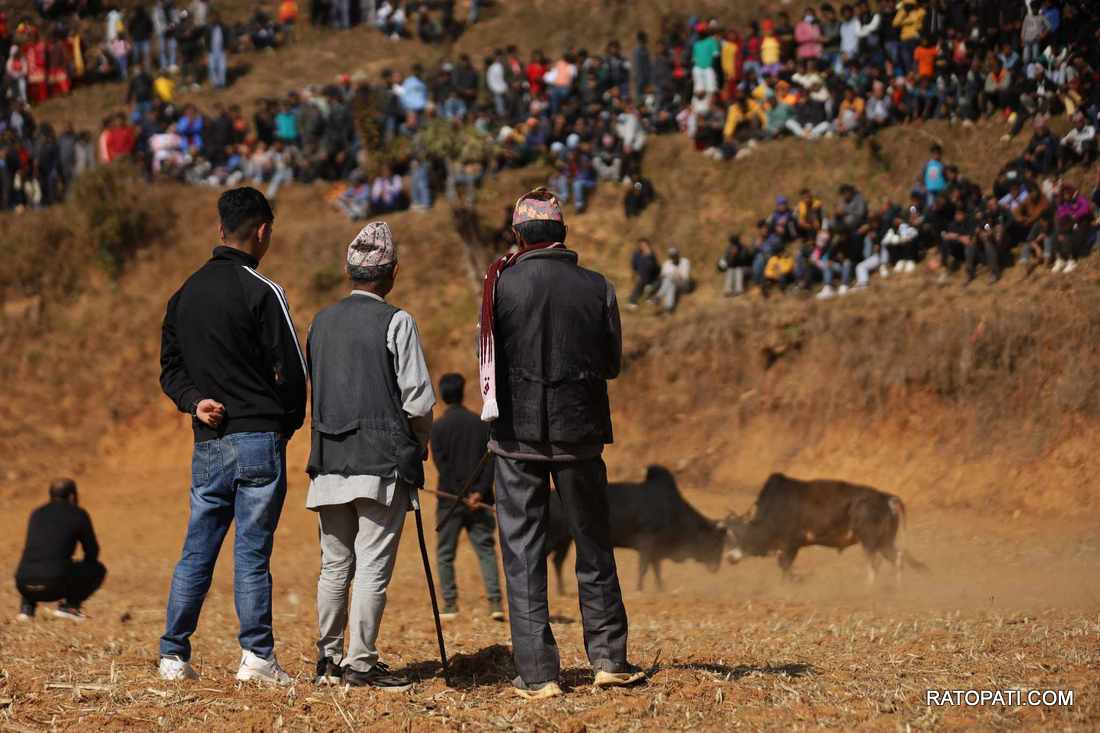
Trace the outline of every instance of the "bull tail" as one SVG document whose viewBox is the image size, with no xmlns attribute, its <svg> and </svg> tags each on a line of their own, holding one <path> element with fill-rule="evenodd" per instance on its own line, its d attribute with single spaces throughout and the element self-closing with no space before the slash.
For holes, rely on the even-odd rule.
<svg viewBox="0 0 1100 733">
<path fill-rule="evenodd" d="M 925 573 L 931 572 L 929 567 L 915 558 L 906 548 L 907 522 L 907 511 L 903 501 L 898 496 L 892 496 L 889 501 L 890 512 L 898 519 L 898 528 L 894 543 L 897 554 L 897 570 L 899 577 L 902 564 L 909 567 L 918 572 Z"/>
</svg>

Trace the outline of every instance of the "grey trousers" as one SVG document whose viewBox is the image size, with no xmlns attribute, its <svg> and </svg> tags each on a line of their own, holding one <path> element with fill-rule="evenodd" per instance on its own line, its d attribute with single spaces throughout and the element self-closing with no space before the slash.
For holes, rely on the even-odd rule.
<svg viewBox="0 0 1100 733">
<path fill-rule="evenodd" d="M 560 655 L 550 626 L 547 593 L 546 539 L 551 476 L 562 503 L 569 528 L 575 540 L 576 568 L 585 647 L 591 665 L 619 669 L 626 663 L 628 622 L 621 593 L 609 530 L 606 490 L 607 478 L 603 458 L 567 462 L 527 461 L 496 456 L 497 517 L 505 572 L 514 661 L 519 675 L 529 685 L 557 679 L 560 671 Z"/>
<path fill-rule="evenodd" d="M 323 507 L 318 510 L 321 551 L 321 567 L 317 591 L 317 606 L 319 633 L 317 648 L 320 655 L 361 672 L 366 672 L 377 662 L 379 656 L 375 645 L 386 604 L 386 592 L 393 571 L 404 522 L 410 505 L 408 489 L 399 483 L 390 506 L 363 497 L 345 504 Z M 345 626 L 350 629 L 347 653 L 344 654 Z M 349 620 L 349 588 L 351 595 Z"/>
<path fill-rule="evenodd" d="M 458 588 L 455 580 L 454 563 L 460 532 L 465 528 L 477 556 L 485 586 L 487 599 L 491 602 L 500 602 L 501 594 L 495 547 L 495 524 L 491 511 L 486 509 L 472 510 L 465 507 L 459 507 L 453 511 L 447 521 L 438 528 L 437 545 L 437 565 L 440 589 L 445 602 L 454 603 L 458 601 Z M 449 503 L 440 502 L 437 516 L 442 516 L 451 508 Z"/>
</svg>

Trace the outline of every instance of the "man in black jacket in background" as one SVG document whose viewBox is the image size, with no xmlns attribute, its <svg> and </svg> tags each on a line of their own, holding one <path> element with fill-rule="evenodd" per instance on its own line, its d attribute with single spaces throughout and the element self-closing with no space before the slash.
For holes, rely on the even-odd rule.
<svg viewBox="0 0 1100 733">
<path fill-rule="evenodd" d="M 16 572 L 16 584 L 22 600 L 18 621 L 29 621 L 34 618 L 37 602 L 61 601 L 54 613 L 57 617 L 77 621 L 86 619 L 80 606 L 101 586 L 107 570 L 98 560 L 99 548 L 89 514 L 78 506 L 77 485 L 70 479 L 59 479 L 50 484 L 49 503 L 35 510 L 30 517 L 24 550 Z M 84 555 L 80 562 L 74 562 L 72 557 L 78 543 Z"/>
<path fill-rule="evenodd" d="M 213 256 L 170 298 L 162 328 L 161 387 L 182 412 L 191 415 L 195 441 L 191 475 L 190 518 L 182 556 L 174 571 L 168 603 L 166 628 L 160 643 L 160 676 L 167 680 L 195 679 L 189 639 L 196 628 L 218 554 L 231 522 L 236 524 L 234 547 L 234 588 L 242 658 L 236 679 L 282 685 L 292 682 L 275 659 L 272 626 L 272 583 L 269 568 L 273 539 L 286 495 L 285 445 L 304 422 L 307 370 L 283 288 L 256 271 L 270 245 L 274 216 L 269 203 L 259 191 L 248 187 L 225 191 L 218 200 L 222 245 L 214 249 Z"/>
<path fill-rule="evenodd" d="M 431 453 L 439 474 L 438 491 L 458 496 L 469 481 L 470 486 L 460 506 L 455 507 L 455 500 L 440 495 L 437 512 L 442 522 L 437 529 L 437 567 L 444 604 L 442 618 L 451 619 L 458 615 L 458 591 L 454 574 L 454 559 L 460 532 L 465 528 L 478 558 L 489 604 L 490 618 L 504 620 L 494 538 L 495 523 L 490 506 L 493 502 L 492 490 L 493 472 L 492 459 L 486 455 L 489 433 L 488 425 L 463 405 L 465 381 L 461 374 L 449 373 L 442 377 L 439 384 L 440 395 L 447 407 L 442 417 L 433 423 L 431 435 Z"/>
</svg>

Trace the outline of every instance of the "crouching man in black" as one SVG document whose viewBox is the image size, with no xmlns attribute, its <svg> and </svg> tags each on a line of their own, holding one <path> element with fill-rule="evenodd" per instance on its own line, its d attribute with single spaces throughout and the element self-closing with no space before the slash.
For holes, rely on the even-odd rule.
<svg viewBox="0 0 1100 733">
<path fill-rule="evenodd" d="M 61 601 L 53 613 L 57 617 L 82 622 L 86 617 L 81 608 L 84 601 L 99 589 L 106 575 L 106 568 L 98 560 L 99 548 L 88 512 L 78 506 L 77 486 L 72 479 L 58 479 L 51 484 L 49 490 L 50 502 L 31 513 L 25 546 L 16 574 L 16 584 L 22 600 L 18 621 L 33 620 L 38 602 Z M 73 553 L 79 542 L 84 556 L 80 562 L 73 562 Z"/>
</svg>

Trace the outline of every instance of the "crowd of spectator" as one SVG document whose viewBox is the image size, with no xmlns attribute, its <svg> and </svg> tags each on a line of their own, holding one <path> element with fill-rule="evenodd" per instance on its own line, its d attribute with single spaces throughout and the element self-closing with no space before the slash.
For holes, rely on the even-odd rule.
<svg viewBox="0 0 1100 733">
<path fill-rule="evenodd" d="M 860 0 L 850 3 L 807 6 L 796 19 L 784 9 L 745 28 L 723 27 L 716 21 L 696 20 L 684 42 L 673 41 L 674 75 L 684 93 L 690 88 L 690 104 L 677 111 L 677 123 L 699 150 L 719 160 L 751 154 L 758 141 L 789 135 L 806 140 L 851 135 L 861 142 L 886 125 L 942 118 L 965 126 L 997 118 L 1006 121 L 1004 139 L 1017 135 L 1032 117 L 1083 112 L 1095 125 L 1100 107 L 1100 90 L 1095 79 L 1100 63 L 1100 6 L 1087 2 L 1047 0 Z"/>
<path fill-rule="evenodd" d="M 1045 122 L 1039 122 L 1026 152 L 1006 163 L 989 192 L 962 176 L 957 166 L 943 162 L 941 148 L 934 144 L 907 201 L 886 200 L 872 207 L 854 185 L 843 184 L 831 209 L 810 189 L 802 189 L 794 200 L 779 194 L 772 211 L 757 222 L 752 235 L 733 234 L 717 264 L 726 297 L 741 296 L 754 284 L 765 296 L 774 289 L 790 292 L 808 291 L 820 282 L 816 298 L 825 300 L 863 290 L 875 275 L 883 280 L 924 270 L 938 274 L 938 282 L 947 283 L 954 272 L 964 271 L 963 286 L 971 284 L 983 266 L 994 284 L 999 281 L 1005 268 L 1017 263 L 1024 278 L 1043 265 L 1055 273 L 1070 273 L 1100 239 L 1100 177 L 1089 197 L 1060 175 L 1056 159 L 1079 155 L 1072 139 L 1056 140 Z M 675 309 L 679 294 L 693 290 L 690 266 L 673 246 L 662 265 L 649 241 L 641 240 L 631 258 L 634 286 L 627 304 L 634 309 L 645 299 L 657 304 L 664 313 Z"/>
<path fill-rule="evenodd" d="M 1098 26 L 1087 3 L 1076 0 L 1001 3 L 988 0 L 906 0 L 808 7 L 795 25 L 783 10 L 744 29 L 722 28 L 716 20 L 668 20 L 654 46 L 641 31 L 628 53 L 614 40 L 599 53 L 573 48 L 553 57 L 508 46 L 476 58 L 463 54 L 403 73 L 387 69 L 375 79 L 341 74 L 331 85 L 309 87 L 259 101 L 252 109 L 220 104 L 204 110 L 176 103 L 176 85 L 203 72 L 217 85 L 224 82 L 225 63 L 209 50 L 233 48 L 243 35 L 253 47 L 277 42 L 296 19 L 294 0 L 282 0 L 269 38 L 258 21 L 246 32 L 227 28 L 204 0 L 195 0 L 186 13 L 161 0 L 149 10 L 107 11 L 106 33 L 137 40 L 112 71 L 126 76 L 128 110 L 106 120 L 93 147 L 98 162 L 134 157 L 150 176 L 220 186 L 246 181 L 266 185 L 272 199 L 288 181 L 331 181 L 330 201 L 355 219 L 400 208 L 426 209 L 440 193 L 469 198 L 487 174 L 541 160 L 553 168 L 547 184 L 579 214 L 587 209 L 595 187 L 621 183 L 627 215 L 637 215 L 656 194 L 642 170 L 648 136 L 685 130 L 699 148 L 720 159 L 749 154 L 763 138 L 792 134 L 809 139 L 840 133 L 869 137 L 882 124 L 945 115 L 968 121 L 990 113 L 1008 118 L 1018 131 L 1030 120 L 1043 125 L 1054 114 L 1071 113 L 1075 126 L 1064 140 L 1048 139 L 1029 153 L 1052 171 L 1091 161 L 1096 151 Z M 71 179 L 60 164 L 44 168 L 33 153 L 40 145 L 29 107 L 10 85 L 0 108 L 0 132 L 7 150 L 6 189 L 15 191 L 15 173 L 52 193 L 32 197 L 6 196 L 4 207 L 55 202 Z M 311 21 L 341 28 L 364 22 L 398 35 L 425 23 L 447 35 L 458 26 L 453 1 L 315 0 L 308 6 Z M 974 98 L 943 92 L 934 104 L 912 102 L 921 88 L 948 90 L 952 79 L 983 78 L 988 67 L 1009 84 L 997 94 L 976 89 Z M 181 50 L 178 31 L 163 35 L 162 15 L 203 28 L 198 56 Z M 661 296 L 667 303 L 691 286 L 688 277 Z M 203 69 L 181 70 L 178 65 L 198 58 Z"/>
</svg>

